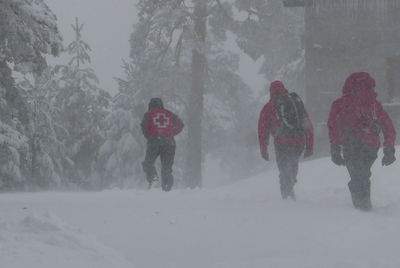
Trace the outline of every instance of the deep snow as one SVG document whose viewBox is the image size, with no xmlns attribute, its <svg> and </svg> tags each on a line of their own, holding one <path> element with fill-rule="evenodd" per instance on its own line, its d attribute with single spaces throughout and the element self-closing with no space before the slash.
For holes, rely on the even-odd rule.
<svg viewBox="0 0 400 268">
<path fill-rule="evenodd" d="M 272 170 L 232 185 L 215 188 L 191 190 L 176 190 L 165 194 L 156 188 L 149 191 L 113 190 L 96 193 L 46 193 L 0 194 L 0 268 L 46 268 L 61 267 L 86 268 L 90 267 L 197 268 L 211 267 L 216 268 L 269 268 L 400 268 L 400 194 L 400 162 L 384 168 L 380 164 L 380 157 L 373 166 L 372 195 L 375 208 L 370 214 L 353 209 L 346 186 L 348 176 L 344 167 L 336 167 L 327 158 L 301 163 L 296 189 L 298 202 L 280 200 L 277 171 Z M 219 179 L 218 173 L 207 177 L 208 181 Z"/>
</svg>

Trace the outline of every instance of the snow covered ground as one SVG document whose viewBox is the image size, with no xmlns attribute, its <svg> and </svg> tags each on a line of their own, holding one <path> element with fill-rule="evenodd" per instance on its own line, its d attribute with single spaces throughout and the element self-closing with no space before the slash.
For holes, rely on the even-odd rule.
<svg viewBox="0 0 400 268">
<path fill-rule="evenodd" d="M 155 188 L 150 191 L 116 190 L 94 193 L 56 193 L 0 194 L 0 268 L 88 268 L 92 267 L 117 268 L 133 267 L 144 268 L 257 268 L 400 268 L 400 161 L 390 167 L 381 168 L 379 158 L 373 168 L 372 192 L 375 209 L 370 214 L 353 209 L 346 186 L 348 175 L 344 168 L 334 166 L 328 158 L 301 163 L 297 187 L 298 202 L 281 201 L 276 170 L 224 187 L 196 190 L 175 190 L 166 194 Z M 206 180 L 219 180 L 216 175 Z"/>
</svg>

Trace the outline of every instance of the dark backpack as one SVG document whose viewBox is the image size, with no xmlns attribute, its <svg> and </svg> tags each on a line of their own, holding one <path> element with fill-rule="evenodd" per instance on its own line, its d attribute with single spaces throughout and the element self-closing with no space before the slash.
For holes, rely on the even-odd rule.
<svg viewBox="0 0 400 268">
<path fill-rule="evenodd" d="M 274 100 L 275 104 L 275 110 L 277 118 L 280 122 L 280 126 L 275 133 L 275 136 L 293 137 L 300 136 L 305 136 L 308 124 L 308 120 L 303 101 L 301 99 L 296 93 L 293 92 L 288 94 L 280 94 L 276 96 Z"/>
</svg>

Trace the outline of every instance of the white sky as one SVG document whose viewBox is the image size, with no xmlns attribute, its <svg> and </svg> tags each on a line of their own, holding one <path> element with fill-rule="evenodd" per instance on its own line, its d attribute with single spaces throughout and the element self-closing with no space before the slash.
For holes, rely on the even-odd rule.
<svg viewBox="0 0 400 268">
<path fill-rule="evenodd" d="M 92 62 L 91 66 L 95 71 L 100 80 L 100 87 L 112 93 L 117 92 L 117 84 L 113 78 L 116 77 L 123 77 L 123 71 L 121 67 L 122 59 L 128 59 L 129 55 L 129 39 L 133 29 L 133 25 L 137 18 L 135 8 L 136 0 L 117 0 L 113 1 L 107 0 L 45 0 L 46 3 L 57 17 L 59 30 L 64 40 L 63 42 L 65 46 L 73 40 L 74 34 L 71 26 L 75 21 L 75 17 L 78 17 L 80 21 L 84 26 L 82 34 L 84 39 L 92 48 L 91 56 Z"/>
</svg>

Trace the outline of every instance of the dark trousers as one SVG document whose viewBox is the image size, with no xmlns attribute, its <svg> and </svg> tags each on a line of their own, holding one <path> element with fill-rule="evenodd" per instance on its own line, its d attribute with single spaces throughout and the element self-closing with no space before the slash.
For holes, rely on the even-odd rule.
<svg viewBox="0 0 400 268">
<path fill-rule="evenodd" d="M 372 208 L 370 193 L 371 185 L 370 176 L 371 178 L 371 168 L 377 157 L 378 148 L 377 148 L 365 143 L 359 139 L 351 135 L 343 147 L 343 155 L 347 169 L 351 178 L 348 184 L 352 199 L 353 204 L 355 208 L 363 210 L 371 210 Z"/>
<path fill-rule="evenodd" d="M 175 142 L 173 138 L 167 137 L 149 137 L 147 144 L 147 148 L 145 158 L 142 164 L 143 169 L 146 174 L 146 178 L 149 183 L 152 182 L 155 177 L 157 177 L 157 173 L 154 164 L 158 156 L 160 156 L 161 164 L 161 186 L 164 191 L 168 191 L 172 188 L 173 182 L 172 167 L 174 162 L 175 152 Z"/>
<path fill-rule="evenodd" d="M 283 199 L 290 197 L 294 200 L 295 198 L 294 190 L 294 186 L 297 181 L 297 176 L 299 164 L 299 159 L 301 155 L 304 150 L 304 146 L 300 145 L 295 145 L 275 144 L 276 159 L 279 171 L 280 185 L 281 194 Z"/>
</svg>

